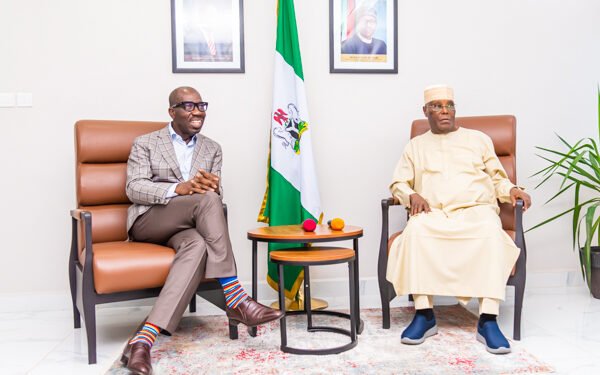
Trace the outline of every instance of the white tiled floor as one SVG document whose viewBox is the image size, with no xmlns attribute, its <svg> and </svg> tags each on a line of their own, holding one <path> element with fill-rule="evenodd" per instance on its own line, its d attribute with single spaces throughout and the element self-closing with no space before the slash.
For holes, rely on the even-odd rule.
<svg viewBox="0 0 600 375">
<path fill-rule="evenodd" d="M 86 337 L 83 329 L 74 330 L 72 324 L 72 314 L 70 310 L 0 313 L 0 374 L 103 374 L 118 356 L 125 342 L 139 323 L 149 313 L 149 307 L 114 307 L 97 309 L 98 339 L 98 365 L 87 365 Z M 592 298 L 584 286 L 557 288 L 531 288 L 527 290 L 522 325 L 522 340 L 513 344 L 522 346 L 541 360 L 555 367 L 558 374 L 600 374 L 599 356 L 600 350 L 600 301 Z M 500 325 L 505 333 L 512 334 L 512 305 L 506 304 L 501 307 Z M 198 314 L 220 313 L 218 309 L 204 303 L 198 303 Z M 362 300 L 362 307 L 379 307 L 373 298 Z M 478 310 L 475 302 L 468 306 L 473 311 Z"/>
</svg>

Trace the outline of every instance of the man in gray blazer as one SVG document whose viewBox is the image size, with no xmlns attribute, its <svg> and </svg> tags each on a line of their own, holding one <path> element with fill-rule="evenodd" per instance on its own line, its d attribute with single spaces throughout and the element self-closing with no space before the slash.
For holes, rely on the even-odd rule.
<svg viewBox="0 0 600 375">
<path fill-rule="evenodd" d="M 208 105 L 196 90 L 190 87 L 178 87 L 169 96 L 169 113 L 173 121 L 163 129 L 139 137 L 134 141 L 127 165 L 126 194 L 134 204 L 129 208 L 127 227 L 130 238 L 136 241 L 156 243 L 174 248 L 176 255 L 163 288 L 143 328 L 130 340 L 123 357 L 129 369 L 136 374 L 147 374 L 151 372 L 150 350 L 160 331 L 174 332 L 185 309 L 203 278 L 215 278 L 223 285 L 227 307 L 226 311 L 230 325 L 244 324 L 248 326 L 254 326 L 281 318 L 282 312 L 257 303 L 248 296 L 238 281 L 234 257 L 222 206 L 222 190 L 220 177 L 222 161 L 221 148 L 216 142 L 200 134 L 206 115 Z"/>
</svg>

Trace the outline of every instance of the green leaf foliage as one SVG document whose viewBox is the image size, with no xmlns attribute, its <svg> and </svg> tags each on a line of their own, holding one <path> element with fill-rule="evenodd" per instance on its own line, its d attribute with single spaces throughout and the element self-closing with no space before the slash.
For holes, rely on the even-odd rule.
<svg viewBox="0 0 600 375">
<path fill-rule="evenodd" d="M 580 248 L 580 261 L 582 274 L 588 285 L 591 286 L 591 250 L 595 240 L 596 245 L 600 245 L 600 216 L 597 209 L 600 205 L 600 154 L 598 146 L 600 142 L 600 86 L 598 92 L 598 138 L 584 138 L 573 144 L 556 134 L 565 149 L 557 150 L 536 146 L 540 153 L 536 155 L 547 163 L 542 169 L 535 173 L 530 177 L 539 176 L 543 179 L 536 187 L 544 185 L 554 177 L 560 178 L 560 184 L 558 190 L 545 204 L 564 194 L 573 194 L 573 206 L 539 223 L 527 231 L 531 231 L 572 212 L 572 235 L 573 247 L 576 249 Z M 582 247 L 580 240 L 582 235 L 586 239 Z M 584 199 L 584 194 L 587 198 L 591 190 L 591 199 Z"/>
</svg>

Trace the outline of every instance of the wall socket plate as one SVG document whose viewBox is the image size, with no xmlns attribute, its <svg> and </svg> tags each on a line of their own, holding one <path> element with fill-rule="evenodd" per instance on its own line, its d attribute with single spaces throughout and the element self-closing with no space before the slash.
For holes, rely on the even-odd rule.
<svg viewBox="0 0 600 375">
<path fill-rule="evenodd" d="M 0 108 L 4 108 L 15 107 L 16 105 L 16 95 L 13 93 L 0 93 Z"/>
<path fill-rule="evenodd" d="M 32 107 L 33 105 L 33 97 L 32 93 L 17 93 L 16 96 L 16 106 L 19 107 Z"/>
</svg>

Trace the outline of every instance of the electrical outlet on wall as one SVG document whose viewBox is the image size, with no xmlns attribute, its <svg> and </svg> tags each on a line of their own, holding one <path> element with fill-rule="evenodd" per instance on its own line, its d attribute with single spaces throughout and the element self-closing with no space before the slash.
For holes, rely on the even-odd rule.
<svg viewBox="0 0 600 375">
<path fill-rule="evenodd" d="M 0 108 L 2 107 L 6 108 L 9 107 L 15 107 L 16 105 L 16 97 L 14 93 L 0 93 Z"/>
<path fill-rule="evenodd" d="M 31 107 L 33 106 L 33 102 L 32 93 L 17 93 L 16 96 L 16 106 L 19 107 Z"/>
</svg>

